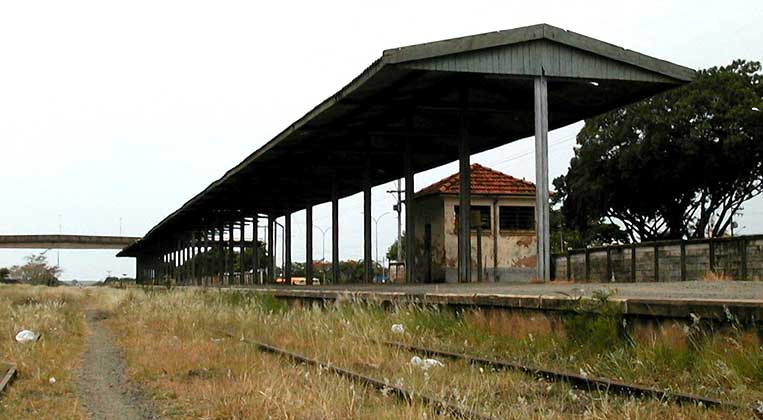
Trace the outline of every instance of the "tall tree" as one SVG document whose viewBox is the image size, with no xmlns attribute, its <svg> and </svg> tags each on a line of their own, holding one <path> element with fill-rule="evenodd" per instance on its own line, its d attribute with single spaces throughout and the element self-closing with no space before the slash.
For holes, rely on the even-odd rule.
<svg viewBox="0 0 763 420">
<path fill-rule="evenodd" d="M 586 121 L 578 137 L 579 143 L 567 174 L 554 181 L 563 201 L 563 217 L 567 226 L 585 232 L 602 220 L 623 226 L 633 241 L 666 238 L 721 236 L 725 234 L 743 203 L 763 191 L 763 79 L 760 63 L 738 60 L 728 66 L 712 68 L 700 71 L 696 80 L 688 85 Z"/>
</svg>

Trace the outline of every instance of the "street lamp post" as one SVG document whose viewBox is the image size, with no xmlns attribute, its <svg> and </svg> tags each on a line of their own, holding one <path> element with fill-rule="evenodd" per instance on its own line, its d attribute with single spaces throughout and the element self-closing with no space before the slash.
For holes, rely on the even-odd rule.
<svg viewBox="0 0 763 420">
<path fill-rule="evenodd" d="M 376 217 L 372 217 L 373 221 L 374 221 L 376 233 L 375 238 L 375 258 L 377 263 L 379 262 L 378 245 L 378 235 L 379 237 L 378 228 L 378 223 L 381 219 L 384 216 L 390 213 L 391 212 L 386 212 Z M 384 277 L 385 269 L 383 263 L 382 264 L 382 278 Z"/>
<path fill-rule="evenodd" d="M 322 228 L 314 224 L 313 223 L 313 228 L 317 229 L 321 232 L 322 236 L 322 258 L 321 260 L 323 264 L 322 265 L 322 272 L 323 276 L 322 280 L 322 284 L 325 284 L 325 241 L 326 233 L 331 229 L 331 225 L 326 228 Z"/>
</svg>

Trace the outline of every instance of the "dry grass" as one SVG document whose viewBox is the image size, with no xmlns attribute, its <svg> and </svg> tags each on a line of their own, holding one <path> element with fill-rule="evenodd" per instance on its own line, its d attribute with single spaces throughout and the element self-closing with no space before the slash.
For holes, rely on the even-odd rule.
<svg viewBox="0 0 763 420">
<path fill-rule="evenodd" d="M 17 377 L 0 398 L 0 417 L 12 419 L 34 418 L 39 419 L 73 419 L 86 418 L 78 400 L 75 370 L 83 349 L 85 330 L 82 305 L 87 293 L 81 290 L 66 288 L 50 288 L 39 286 L 0 286 L 0 359 L 15 363 L 18 369 Z M 21 344 L 15 341 L 15 334 L 22 329 L 28 329 L 42 334 L 42 338 L 37 342 Z M 54 376 L 57 382 L 51 386 L 48 380 Z"/>
<path fill-rule="evenodd" d="M 703 281 L 732 281 L 733 279 L 725 273 L 724 272 L 706 271 L 702 278 Z"/>
<path fill-rule="evenodd" d="M 422 405 L 412 406 L 313 368 L 298 366 L 276 356 L 261 353 L 239 340 L 228 339 L 214 330 L 222 328 L 242 336 L 266 342 L 450 401 L 501 418 L 641 418 L 657 416 L 673 418 L 727 418 L 733 413 L 690 406 L 682 407 L 657 401 L 627 399 L 602 393 L 581 392 L 563 384 L 540 381 L 516 372 L 494 372 L 445 359 L 446 367 L 423 371 L 410 364 L 411 353 L 372 343 L 372 339 L 393 339 L 532 361 L 539 365 L 558 367 L 563 360 L 566 367 L 583 368 L 592 373 L 611 373 L 619 368 L 621 376 L 637 376 L 630 366 L 617 366 L 631 357 L 616 355 L 620 351 L 587 357 L 585 351 L 572 348 L 554 323 L 544 319 L 502 314 L 494 320 L 490 313 L 470 313 L 462 315 L 400 306 L 388 313 L 375 306 L 346 302 L 326 309 L 298 306 L 290 309 L 268 297 L 232 292 L 175 290 L 168 292 L 133 291 L 112 320 L 114 329 L 123 333 L 119 340 L 128 352 L 131 375 L 150 386 L 168 417 L 244 418 L 437 418 L 437 414 Z M 407 332 L 401 336 L 389 331 L 392 323 L 404 323 Z M 598 358 L 602 366 L 589 365 Z M 646 369 L 638 373 L 646 378 Z M 713 383 L 701 381 L 708 388 Z"/>
<path fill-rule="evenodd" d="M 217 332 L 222 329 L 294 351 L 501 418 L 729 418 L 748 414 L 619 397 L 602 392 L 582 392 L 565 384 L 542 381 L 516 372 L 496 372 L 445 359 L 445 367 L 425 371 L 410 364 L 412 353 L 374 343 L 387 339 L 521 361 L 537 365 L 663 386 L 747 402 L 763 398 L 763 349 L 758 335 L 740 329 L 712 334 L 681 323 L 627 327 L 628 335 L 607 349 L 580 339 L 581 334 L 608 337 L 615 322 L 579 318 L 575 322 L 531 313 L 492 311 L 467 311 L 458 313 L 430 308 L 402 306 L 386 311 L 376 306 L 347 301 L 325 308 L 285 304 L 268 296 L 217 290 L 68 289 L 0 288 L 0 310 L 5 315 L 0 323 L 7 336 L 0 344 L 4 359 L 18 363 L 21 376 L 2 400 L 1 418 L 9 413 L 10 418 L 84 418 L 71 373 L 81 355 L 85 330 L 83 318 L 84 307 L 96 307 L 109 314 L 107 321 L 127 357 L 128 375 L 148 392 L 161 418 L 245 419 L 256 418 L 312 419 L 316 418 L 437 419 L 442 417 L 423 404 L 410 405 L 385 394 L 312 367 L 298 365 Z M 45 334 L 41 342 L 21 347 L 11 337 L 21 327 L 39 330 Z M 403 335 L 391 331 L 392 323 L 406 326 Z M 53 387 L 46 382 L 51 375 L 60 381 Z"/>
</svg>

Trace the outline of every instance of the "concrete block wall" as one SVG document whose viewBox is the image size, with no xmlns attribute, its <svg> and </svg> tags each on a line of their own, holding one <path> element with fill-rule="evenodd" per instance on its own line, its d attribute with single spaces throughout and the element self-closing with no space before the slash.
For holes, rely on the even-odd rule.
<svg viewBox="0 0 763 420">
<path fill-rule="evenodd" d="M 763 281 L 763 238 L 759 239 L 753 239 L 748 241 L 747 246 L 747 275 L 749 280 Z"/>
<path fill-rule="evenodd" d="M 744 236 L 678 241 L 673 240 L 629 245 L 618 245 L 585 249 L 569 250 L 568 253 L 555 255 L 553 275 L 555 279 L 568 279 L 584 281 L 609 282 L 613 277 L 616 282 L 640 282 L 696 280 L 707 279 L 711 274 L 734 280 L 763 281 L 763 235 Z M 655 262 L 655 249 L 658 254 Z M 631 259 L 635 253 L 635 262 Z"/>
</svg>

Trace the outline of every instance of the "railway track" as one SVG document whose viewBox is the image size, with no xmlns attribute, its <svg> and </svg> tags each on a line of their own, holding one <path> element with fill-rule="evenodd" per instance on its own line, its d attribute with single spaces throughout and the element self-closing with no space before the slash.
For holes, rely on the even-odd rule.
<svg viewBox="0 0 763 420">
<path fill-rule="evenodd" d="M 636 384 L 600 377 L 577 374 L 560 370 L 540 368 L 510 361 L 460 353 L 446 350 L 430 348 L 393 341 L 369 339 L 373 343 L 427 356 L 433 356 L 465 361 L 471 364 L 489 367 L 499 371 L 504 370 L 517 371 L 547 380 L 567 383 L 579 389 L 589 391 L 595 390 L 609 392 L 628 397 L 644 397 L 681 404 L 693 404 L 707 407 L 734 410 L 746 410 L 756 417 L 763 419 L 763 406 L 743 405 L 733 402 L 705 396 Z M 320 367 L 337 375 L 392 394 L 405 402 L 420 401 L 432 406 L 440 413 L 446 413 L 452 417 L 462 419 L 492 419 L 488 415 L 458 406 L 429 395 L 402 388 L 372 377 L 255 340 L 242 338 L 241 341 L 251 344 L 261 351 L 281 356 L 294 362 Z M 235 339 L 236 335 L 224 330 L 213 331 Z"/>
<path fill-rule="evenodd" d="M 599 377 L 578 374 L 557 370 L 538 368 L 510 361 L 483 357 L 439 349 L 435 349 L 392 341 L 376 340 L 377 343 L 411 352 L 429 356 L 434 356 L 466 361 L 471 364 L 489 367 L 499 370 L 508 370 L 519 371 L 533 376 L 555 381 L 566 382 L 580 389 L 613 392 L 624 396 L 651 397 L 659 400 L 674 401 L 680 404 L 701 404 L 707 407 L 748 410 L 758 418 L 763 418 L 763 406 L 742 405 L 732 402 L 690 393 L 679 392 L 661 388 L 652 387 Z"/>
<path fill-rule="evenodd" d="M 258 350 L 283 357 L 294 362 L 315 366 L 351 380 L 392 394 L 398 398 L 408 403 L 419 401 L 431 406 L 437 411 L 458 419 L 494 420 L 488 415 L 444 401 L 433 396 L 403 388 L 369 376 L 340 367 L 327 362 L 323 362 L 294 352 L 264 343 L 256 340 L 241 338 L 242 342 L 255 346 Z M 215 332 L 233 338 L 237 338 L 237 336 L 228 331 L 220 330 L 212 330 Z"/>
</svg>

